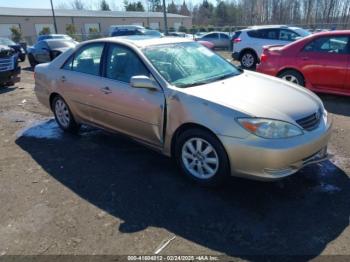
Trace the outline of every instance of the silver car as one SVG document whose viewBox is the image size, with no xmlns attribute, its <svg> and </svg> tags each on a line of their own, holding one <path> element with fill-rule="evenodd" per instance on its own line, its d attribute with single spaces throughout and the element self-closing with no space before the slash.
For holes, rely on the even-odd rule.
<svg viewBox="0 0 350 262">
<path fill-rule="evenodd" d="M 59 125 L 64 131 L 77 132 L 82 123 L 125 134 L 146 145 L 168 156 L 172 156 L 187 176 L 204 185 L 217 185 L 231 175 L 260 180 L 276 180 L 293 174 L 306 165 L 322 161 L 328 158 L 327 145 L 331 132 L 331 121 L 320 99 L 313 93 L 302 87 L 271 77 L 252 72 L 242 71 L 202 45 L 184 38 L 173 38 L 147 39 L 140 37 L 126 39 L 109 38 L 95 40 L 83 43 L 59 56 L 52 63 L 38 65 L 35 69 L 35 90 L 38 100 L 52 110 Z"/>
</svg>

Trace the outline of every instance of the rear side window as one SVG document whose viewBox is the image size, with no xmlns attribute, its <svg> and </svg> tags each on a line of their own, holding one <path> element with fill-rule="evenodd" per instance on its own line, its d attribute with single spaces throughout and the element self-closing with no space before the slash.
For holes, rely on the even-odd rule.
<svg viewBox="0 0 350 262">
<path fill-rule="evenodd" d="M 263 39 L 278 40 L 279 36 L 279 29 L 258 29 L 260 30 L 256 30 L 248 31 L 247 33 L 250 37 Z"/>
<path fill-rule="evenodd" d="M 205 38 L 213 38 L 218 39 L 219 38 L 219 34 L 217 33 L 211 33 L 213 34 L 209 34 L 205 36 L 203 37 Z"/>
<path fill-rule="evenodd" d="M 63 67 L 64 69 L 94 75 L 98 76 L 100 71 L 100 66 L 102 54 L 104 46 L 104 44 L 102 43 L 97 43 L 95 44 L 91 44 L 84 46 L 77 51 L 76 54 L 69 59 L 67 61 Z"/>
<path fill-rule="evenodd" d="M 305 52 L 329 53 L 340 54 L 346 54 L 348 53 L 348 49 L 349 39 L 347 36 L 335 36 L 331 37 L 321 37 L 314 40 L 310 43 L 305 46 L 304 49 Z"/>
</svg>

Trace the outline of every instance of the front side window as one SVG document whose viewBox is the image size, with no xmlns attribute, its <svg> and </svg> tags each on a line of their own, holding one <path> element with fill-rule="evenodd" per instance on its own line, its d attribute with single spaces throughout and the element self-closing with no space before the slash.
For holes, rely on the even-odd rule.
<svg viewBox="0 0 350 262">
<path fill-rule="evenodd" d="M 104 46 L 104 44 L 102 43 L 97 43 L 95 44 L 90 44 L 79 49 L 75 55 L 74 58 L 71 68 L 72 72 L 73 71 L 99 76 L 101 58 Z"/>
<path fill-rule="evenodd" d="M 111 45 L 108 51 L 106 62 L 106 77 L 112 79 L 128 83 L 133 76 L 137 76 L 142 75 L 149 76 L 149 71 L 144 65 L 136 54 L 131 50 L 125 47 L 117 45 Z"/>
<path fill-rule="evenodd" d="M 321 37 L 314 40 L 310 43 L 305 46 L 304 51 L 307 52 L 327 53 L 342 54 L 347 54 L 348 52 L 348 48 L 349 38 L 346 36 L 335 36 L 331 37 Z"/>
<path fill-rule="evenodd" d="M 193 42 L 181 43 L 165 45 L 158 45 L 145 48 L 143 51 L 146 56 L 151 62 L 160 74 L 170 83 L 178 87 L 188 87 L 198 85 L 205 84 L 227 78 L 240 74 L 241 72 L 235 67 L 220 56 L 197 43 Z"/>
<path fill-rule="evenodd" d="M 285 29 L 281 29 L 280 31 L 279 38 L 280 40 L 285 41 L 293 41 L 297 40 L 300 36 L 296 33 L 290 30 Z"/>
</svg>

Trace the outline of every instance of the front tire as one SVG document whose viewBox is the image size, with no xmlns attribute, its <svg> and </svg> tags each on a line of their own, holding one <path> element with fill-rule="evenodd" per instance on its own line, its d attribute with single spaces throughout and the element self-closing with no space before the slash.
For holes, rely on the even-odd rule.
<svg viewBox="0 0 350 262">
<path fill-rule="evenodd" d="M 293 83 L 301 86 L 305 86 L 305 81 L 303 76 L 298 72 L 294 70 L 287 70 L 278 75 L 278 77 L 282 79 Z"/>
<path fill-rule="evenodd" d="M 187 177 L 201 185 L 208 186 L 217 186 L 223 183 L 229 176 L 230 171 L 228 158 L 225 150 L 220 141 L 213 135 L 209 132 L 201 129 L 190 129 L 180 134 L 176 142 L 175 154 L 176 162 Z"/>
<path fill-rule="evenodd" d="M 59 96 L 56 96 L 53 100 L 52 105 L 52 109 L 54 113 L 56 121 L 60 127 L 60 128 L 66 132 L 72 133 L 75 134 L 78 132 L 80 127 L 76 122 L 67 104 L 63 98 Z"/>
</svg>

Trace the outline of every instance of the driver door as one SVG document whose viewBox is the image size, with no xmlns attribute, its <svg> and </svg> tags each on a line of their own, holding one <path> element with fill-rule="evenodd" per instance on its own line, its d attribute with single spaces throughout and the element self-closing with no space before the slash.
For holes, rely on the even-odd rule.
<svg viewBox="0 0 350 262">
<path fill-rule="evenodd" d="M 144 88 L 135 88 L 130 85 L 130 80 L 132 76 L 144 75 L 152 78 L 150 72 L 136 53 L 129 48 L 122 45 L 114 44 L 109 44 L 106 51 L 102 81 L 96 86 L 98 92 L 91 101 L 92 105 L 91 115 L 93 122 L 113 130 L 116 130 L 156 146 L 161 146 L 163 142 L 163 132 L 164 110 L 165 98 L 162 89 L 156 90 L 151 90 Z"/>
</svg>

